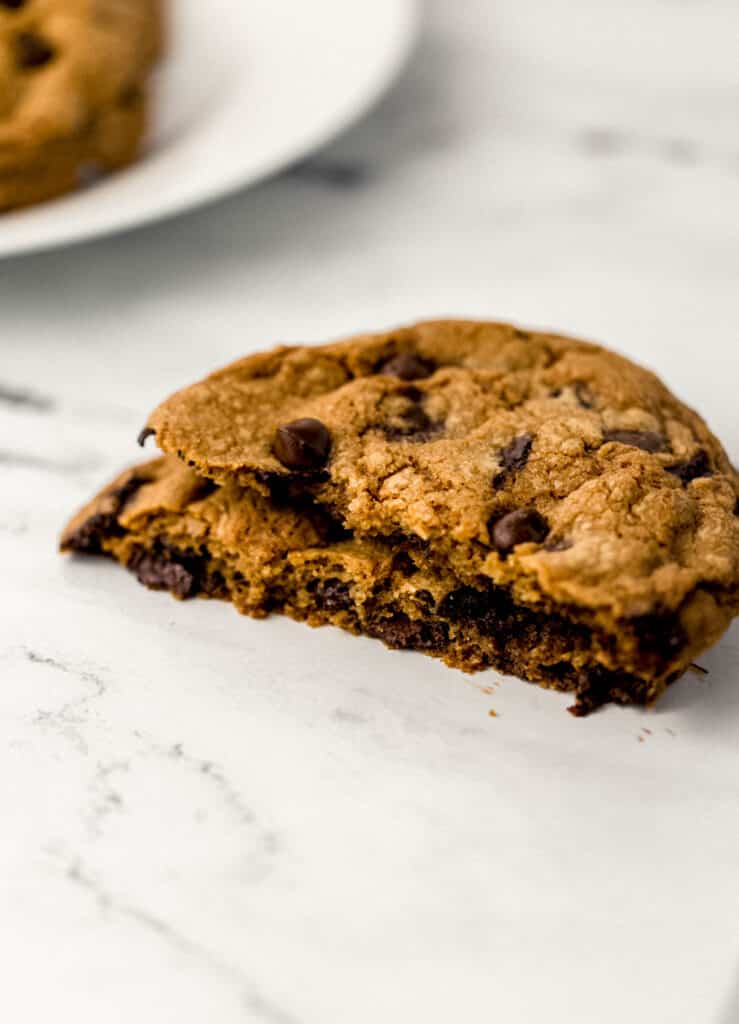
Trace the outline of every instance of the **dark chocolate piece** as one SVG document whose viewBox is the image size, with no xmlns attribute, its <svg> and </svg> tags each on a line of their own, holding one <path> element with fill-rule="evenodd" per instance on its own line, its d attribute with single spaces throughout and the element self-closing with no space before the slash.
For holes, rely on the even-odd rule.
<svg viewBox="0 0 739 1024">
<path fill-rule="evenodd" d="M 274 440 L 273 451 L 278 460 L 289 469 L 304 470 L 313 470 L 322 467 L 327 461 L 331 445 L 330 433 L 323 423 L 314 418 L 302 418 L 279 427 Z"/>
<path fill-rule="evenodd" d="M 393 376 L 406 381 L 427 378 L 433 371 L 433 367 L 425 360 L 411 352 L 402 352 L 386 361 L 379 369 L 379 374 Z"/>
<path fill-rule="evenodd" d="M 708 456 L 704 449 L 700 449 L 685 463 L 679 463 L 673 466 L 667 467 L 667 472 L 677 477 L 683 484 L 687 484 L 697 478 L 711 476 L 713 472 Z"/>
<path fill-rule="evenodd" d="M 160 553 L 142 551 L 136 552 L 128 564 L 128 568 L 133 571 L 141 583 L 151 589 L 166 590 L 183 599 L 194 595 L 199 588 L 195 573 L 181 561 L 177 560 L 172 551 Z"/>
<path fill-rule="evenodd" d="M 435 621 L 410 620 L 404 613 L 398 613 L 391 618 L 379 620 L 372 625 L 370 634 L 383 641 L 387 646 L 397 649 L 412 649 L 426 651 L 442 651 L 449 641 L 447 623 Z"/>
<path fill-rule="evenodd" d="M 499 456 L 503 468 L 510 471 L 522 469 L 527 463 L 533 442 L 533 435 L 525 433 L 516 437 L 506 446 L 501 451 Z"/>
<path fill-rule="evenodd" d="M 509 473 L 518 471 L 524 468 L 528 460 L 533 443 L 533 435 L 525 433 L 516 437 L 506 446 L 499 451 L 499 458 L 502 468 L 493 478 L 493 486 L 497 489 L 503 484 Z"/>
<path fill-rule="evenodd" d="M 639 448 L 650 453 L 654 453 L 665 450 L 666 445 L 666 439 L 655 432 L 647 431 L 625 430 L 614 429 L 603 432 L 603 442 L 617 442 L 629 446 Z"/>
<path fill-rule="evenodd" d="M 549 530 L 548 523 L 535 508 L 521 508 L 510 512 L 497 519 L 492 526 L 492 542 L 499 553 L 506 555 L 517 545 L 528 542 L 541 543 L 545 538 Z"/>
<path fill-rule="evenodd" d="M 64 550 L 88 554 L 100 554 L 102 550 L 102 542 L 105 537 L 122 535 L 124 531 L 118 526 L 117 518 L 130 498 L 145 481 L 135 476 L 107 496 L 111 506 L 109 511 L 96 513 L 89 517 L 64 544 Z"/>
</svg>

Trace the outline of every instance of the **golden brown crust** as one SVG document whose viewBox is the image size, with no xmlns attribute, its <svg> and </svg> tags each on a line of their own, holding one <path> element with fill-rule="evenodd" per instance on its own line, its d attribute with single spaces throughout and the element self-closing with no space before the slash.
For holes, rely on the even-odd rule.
<svg viewBox="0 0 739 1024">
<path fill-rule="evenodd" d="M 135 160 L 146 130 L 148 77 L 153 63 L 162 48 L 163 5 L 157 0 L 26 0 L 18 9 L 0 7 L 0 211 L 30 204 L 74 189 L 86 173 L 113 170 Z"/>
</svg>

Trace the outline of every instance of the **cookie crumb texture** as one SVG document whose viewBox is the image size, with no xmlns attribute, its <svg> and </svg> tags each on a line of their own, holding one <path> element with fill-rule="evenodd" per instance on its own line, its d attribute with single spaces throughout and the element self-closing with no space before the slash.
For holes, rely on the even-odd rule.
<svg viewBox="0 0 739 1024">
<path fill-rule="evenodd" d="M 137 158 L 147 125 L 148 78 L 163 45 L 163 0 L 0 0 L 0 212 L 36 203 L 72 190 L 94 175 L 122 167 Z"/>
<path fill-rule="evenodd" d="M 467 672 L 491 667 L 576 696 L 571 711 L 580 716 L 607 702 L 651 704 L 726 628 L 739 609 L 739 479 L 721 446 L 698 415 L 679 402 L 653 374 L 602 348 L 569 338 L 525 331 L 503 324 L 446 320 L 324 346 L 281 348 L 240 361 L 165 401 L 146 424 L 165 456 L 125 472 L 73 519 L 62 536 L 63 550 L 109 555 L 128 567 L 145 585 L 186 598 L 197 594 L 231 600 L 241 612 L 259 617 L 277 610 L 315 626 L 328 623 L 381 639 L 391 648 L 421 650 Z"/>
</svg>

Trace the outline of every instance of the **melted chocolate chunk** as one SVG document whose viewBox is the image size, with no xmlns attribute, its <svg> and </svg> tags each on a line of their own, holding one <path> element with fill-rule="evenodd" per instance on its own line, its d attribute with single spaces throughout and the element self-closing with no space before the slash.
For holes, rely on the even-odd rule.
<svg viewBox="0 0 739 1024">
<path fill-rule="evenodd" d="M 313 584 L 309 585 L 308 589 L 313 593 L 317 607 L 328 612 L 333 612 L 350 610 L 355 606 L 351 596 L 351 586 L 338 578 L 332 577 L 325 580 L 318 580 Z"/>
<path fill-rule="evenodd" d="M 155 436 L 156 432 L 154 429 L 147 426 L 142 429 L 138 435 L 137 442 L 140 447 L 144 447 L 147 440 L 150 436 Z"/>
<path fill-rule="evenodd" d="M 117 518 L 131 497 L 145 481 L 134 476 L 106 497 L 111 507 L 107 512 L 98 512 L 89 517 L 65 543 L 64 548 L 70 551 L 89 554 L 102 554 L 102 541 L 107 537 L 115 537 L 123 535 L 124 531 L 118 524 Z"/>
<path fill-rule="evenodd" d="M 500 670 L 525 675 L 525 670 L 515 663 L 515 646 L 534 647 L 542 643 L 564 654 L 574 649 L 591 646 L 591 634 L 586 626 L 572 622 L 559 615 L 529 608 L 515 603 L 509 591 L 505 588 L 491 584 L 482 589 L 464 586 L 449 593 L 439 604 L 437 614 L 461 627 L 472 625 L 477 631 L 495 642 L 496 652 L 493 664 Z"/>
<path fill-rule="evenodd" d="M 616 429 L 603 431 L 603 443 L 612 442 L 617 442 L 627 446 L 639 448 L 650 453 L 654 453 L 665 450 L 666 444 L 665 438 L 655 432 L 647 431 L 623 430 Z"/>
<path fill-rule="evenodd" d="M 500 451 L 500 459 L 503 466 L 506 470 L 521 470 L 527 463 L 533 442 L 533 435 L 525 433 L 516 437 L 505 447 Z"/>
<path fill-rule="evenodd" d="M 448 627 L 446 623 L 433 621 L 410 620 L 404 613 L 398 613 L 390 618 L 377 621 L 371 627 L 371 635 L 382 640 L 387 646 L 397 649 L 410 649 L 430 651 L 442 651 L 448 643 Z"/>
<path fill-rule="evenodd" d="M 304 470 L 314 470 L 324 466 L 328 458 L 331 446 L 331 436 L 326 426 L 317 419 L 309 418 L 302 418 L 279 427 L 276 433 L 272 451 L 280 462 L 289 469 Z"/>
<path fill-rule="evenodd" d="M 699 449 L 691 458 L 688 462 L 666 467 L 668 472 L 677 477 L 683 484 L 687 484 L 697 478 L 712 476 L 713 472 L 707 453 L 703 449 Z"/>
<path fill-rule="evenodd" d="M 107 513 L 96 513 L 84 522 L 71 537 L 66 540 L 64 549 L 75 552 L 89 554 L 102 554 L 102 541 L 104 537 L 117 535 L 121 532 L 117 525 L 115 514 Z"/>
<path fill-rule="evenodd" d="M 672 613 L 666 612 L 658 612 L 630 620 L 630 624 L 634 628 L 640 648 L 645 654 L 656 653 L 662 660 L 669 662 L 682 650 L 686 643 L 687 639 L 678 617 Z"/>
<path fill-rule="evenodd" d="M 17 62 L 22 69 L 36 69 L 42 67 L 51 61 L 54 55 L 54 48 L 42 37 L 34 32 L 19 32 L 15 40 Z"/>
<path fill-rule="evenodd" d="M 439 604 L 438 611 L 440 615 L 454 622 L 477 621 L 489 615 L 491 611 L 496 611 L 497 604 L 506 616 L 510 610 L 511 604 L 504 591 L 499 588 L 489 588 L 485 590 L 481 590 L 468 586 L 463 586 L 447 594 Z M 500 614 L 495 614 L 496 619 L 501 618 Z"/>
<path fill-rule="evenodd" d="M 523 469 L 527 463 L 533 443 L 533 435 L 525 433 L 516 437 L 506 446 L 499 451 L 499 458 L 502 468 L 493 478 L 493 485 L 497 489 L 503 484 L 509 473 Z"/>
<path fill-rule="evenodd" d="M 547 522 L 535 508 L 521 508 L 510 512 L 497 519 L 489 526 L 493 544 L 499 553 L 505 556 L 519 544 L 530 542 L 541 543 L 548 534 L 549 527 Z"/>
<path fill-rule="evenodd" d="M 0 0 L 0 6 L 12 10 L 17 10 L 24 6 L 27 0 Z"/>
<path fill-rule="evenodd" d="M 192 562 L 190 558 L 183 556 L 181 561 L 176 559 L 172 552 L 150 552 L 142 550 L 134 554 L 128 564 L 128 568 L 135 573 L 139 582 L 151 589 L 168 591 L 183 599 L 194 595 L 199 588 L 197 574 L 184 564 L 185 560 Z"/>
<path fill-rule="evenodd" d="M 411 352 L 402 352 L 386 361 L 378 370 L 378 374 L 393 376 L 407 381 L 426 378 L 433 372 L 434 368 L 431 364 L 419 356 Z"/>
</svg>

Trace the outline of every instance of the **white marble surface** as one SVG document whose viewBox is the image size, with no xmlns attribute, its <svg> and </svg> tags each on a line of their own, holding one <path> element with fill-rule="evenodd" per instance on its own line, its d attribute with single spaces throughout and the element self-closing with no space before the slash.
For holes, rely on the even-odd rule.
<svg viewBox="0 0 739 1024">
<path fill-rule="evenodd" d="M 2 1018 L 12 1022 L 287 1024 L 422 1022 L 733 1024 L 739 1019 L 739 629 L 703 659 L 709 676 L 682 680 L 653 714 L 613 708 L 581 722 L 565 714 L 566 699 L 488 673 L 471 681 L 421 656 L 391 653 L 378 644 L 282 621 L 251 622 L 218 603 L 181 603 L 146 591 L 113 565 L 61 560 L 54 539 L 68 512 L 137 453 L 132 441 L 148 410 L 169 390 L 246 351 L 279 340 L 316 340 L 417 317 L 445 313 L 507 317 L 596 337 L 653 366 L 706 416 L 739 462 L 737 291 L 739 272 L 738 6 L 731 0 L 496 0 L 435 0 L 414 60 L 390 97 L 347 136 L 291 174 L 182 220 L 113 240 L 0 265 L 0 468 L 0 945 Z"/>
</svg>

